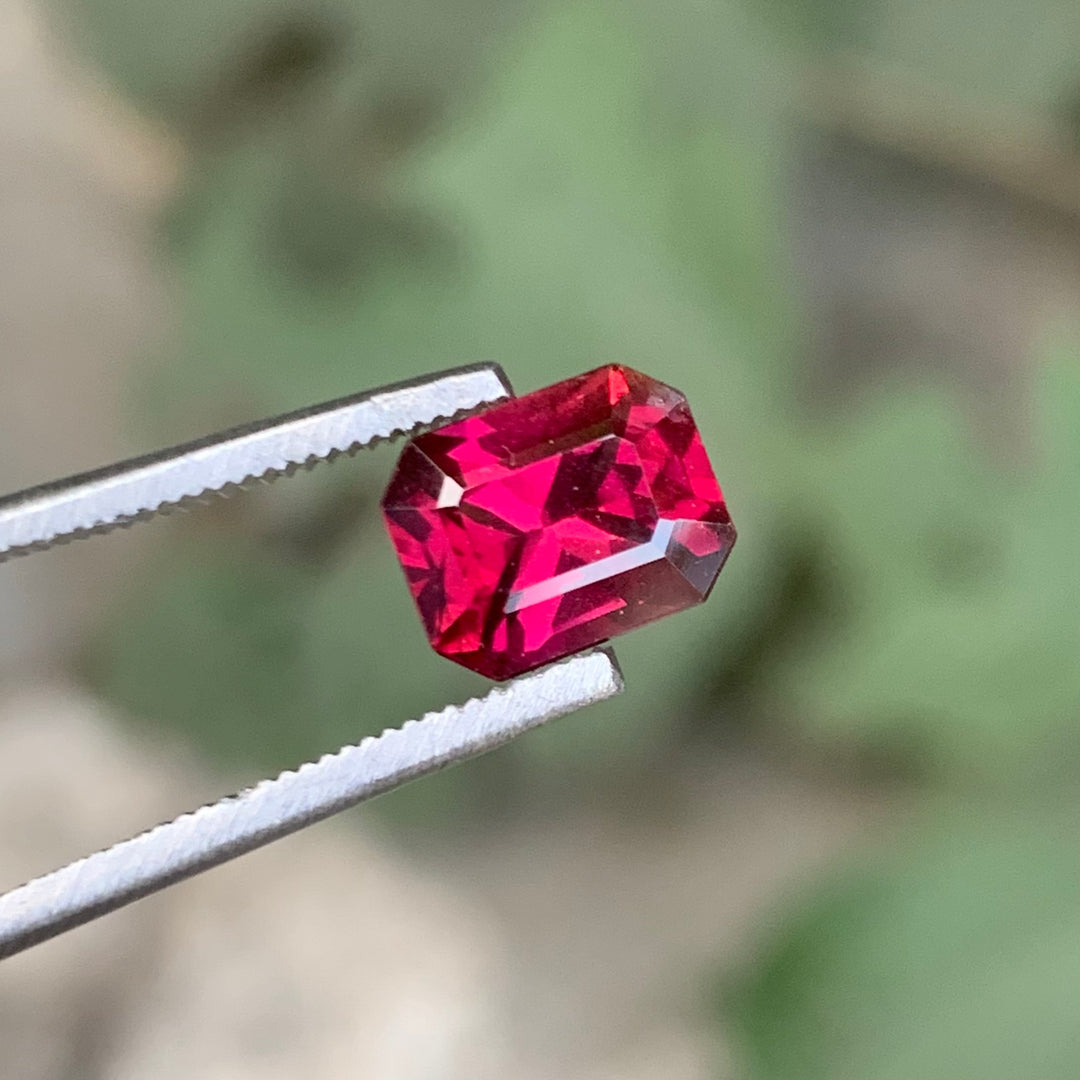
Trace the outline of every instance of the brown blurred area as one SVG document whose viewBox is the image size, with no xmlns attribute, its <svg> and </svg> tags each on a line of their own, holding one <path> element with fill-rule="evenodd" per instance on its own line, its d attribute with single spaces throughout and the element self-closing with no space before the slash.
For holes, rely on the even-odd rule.
<svg viewBox="0 0 1080 1080">
<path fill-rule="evenodd" d="M 3 382 L 0 462 L 5 490 L 12 490 L 113 459 L 130 449 L 121 433 L 120 413 L 126 377 L 142 343 L 160 333 L 170 314 L 167 271 L 155 252 L 153 219 L 174 186 L 179 166 L 179 147 L 106 90 L 102 79 L 61 45 L 48 19 L 36 5 L 14 2 L 3 5 L 0 39 L 3 106 L 0 121 L 4 163 L 0 215 L 4 261 L 1 318 L 7 357 Z M 70 647 L 80 616 L 102 600 L 124 560 L 124 552 L 79 545 L 40 565 L 29 561 L 9 567 L 0 582 L 1 655 L 6 673 L 54 666 Z"/>
</svg>

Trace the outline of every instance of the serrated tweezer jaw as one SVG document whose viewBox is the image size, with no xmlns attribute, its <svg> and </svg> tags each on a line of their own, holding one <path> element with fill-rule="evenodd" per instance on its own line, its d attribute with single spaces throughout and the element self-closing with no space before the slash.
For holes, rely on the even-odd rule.
<svg viewBox="0 0 1080 1080">
<path fill-rule="evenodd" d="M 368 391 L 237 428 L 179 446 L 0 498 L 0 561 L 127 525 L 257 481 L 272 479 L 400 435 L 409 435 L 512 395 L 508 380 L 497 365 L 483 364 L 452 369 L 439 374 Z"/>
<path fill-rule="evenodd" d="M 30 882 L 0 897 L 0 960 L 161 889 L 413 780 L 503 745 L 531 728 L 619 693 L 623 684 L 612 652 L 602 649 L 576 656 L 493 689 L 487 696 L 422 717 L 265 781 L 237 795 L 206 806 Z"/>
<path fill-rule="evenodd" d="M 613 653 L 607 648 L 582 653 L 492 689 L 486 696 L 413 720 L 200 809 L 43 876 L 0 896 L 0 958 L 6 957 L 163 888 L 417 778 L 503 745 L 531 728 L 621 692 L 623 682 Z M 480 409 L 512 394 L 507 381 L 497 365 L 475 365 L 355 395 L 0 499 L 0 561 L 131 523 L 256 480 L 270 478 Z"/>
</svg>

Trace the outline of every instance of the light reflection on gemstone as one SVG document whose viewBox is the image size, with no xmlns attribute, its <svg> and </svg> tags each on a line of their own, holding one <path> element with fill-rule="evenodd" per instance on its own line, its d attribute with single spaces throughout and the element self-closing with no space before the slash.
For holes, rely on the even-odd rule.
<svg viewBox="0 0 1080 1080">
<path fill-rule="evenodd" d="M 645 566 L 652 562 L 665 557 L 676 522 L 662 519 L 657 522 L 652 538 L 647 542 L 563 573 L 509 594 L 503 608 L 504 613 L 509 614 L 587 586 Z"/>
<path fill-rule="evenodd" d="M 439 493 L 435 504 L 437 509 L 443 509 L 459 506 L 465 489 L 450 476 L 443 475 Z"/>
</svg>

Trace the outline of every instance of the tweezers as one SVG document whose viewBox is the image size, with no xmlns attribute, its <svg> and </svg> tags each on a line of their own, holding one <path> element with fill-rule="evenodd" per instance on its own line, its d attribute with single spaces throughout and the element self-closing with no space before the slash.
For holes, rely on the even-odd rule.
<svg viewBox="0 0 1080 1080">
<path fill-rule="evenodd" d="M 450 706 L 348 746 L 35 879 L 0 896 L 0 959 L 4 958 L 405 783 L 507 743 L 525 731 L 621 692 L 622 680 L 613 652 L 603 648 L 584 652 L 494 688 L 486 696 Z M 0 498 L 0 562 L 225 495 L 257 481 L 272 479 L 398 436 L 409 436 L 476 411 L 513 394 L 499 366 L 481 363 L 361 393 L 238 428 L 166 450 Z"/>
</svg>

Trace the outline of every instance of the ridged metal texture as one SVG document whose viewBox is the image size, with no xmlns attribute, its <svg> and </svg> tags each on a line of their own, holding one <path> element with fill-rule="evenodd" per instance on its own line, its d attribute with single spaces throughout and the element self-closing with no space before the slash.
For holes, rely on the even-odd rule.
<svg viewBox="0 0 1080 1080">
<path fill-rule="evenodd" d="M 268 480 L 402 434 L 408 434 L 511 395 L 509 384 L 498 365 L 485 364 L 454 369 L 438 375 L 359 394 L 242 427 L 166 450 L 0 498 L 0 561 L 126 525 L 261 480 Z"/>
<path fill-rule="evenodd" d="M 621 675 L 610 651 L 585 653 L 493 689 L 487 696 L 428 715 L 260 783 L 240 794 L 202 808 L 0 895 L 0 958 L 6 957 L 172 884 L 440 768 L 499 747 L 529 729 L 620 692 Z"/>
</svg>

